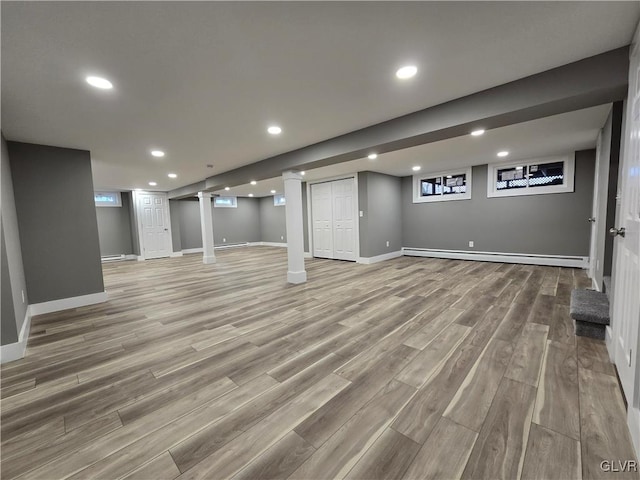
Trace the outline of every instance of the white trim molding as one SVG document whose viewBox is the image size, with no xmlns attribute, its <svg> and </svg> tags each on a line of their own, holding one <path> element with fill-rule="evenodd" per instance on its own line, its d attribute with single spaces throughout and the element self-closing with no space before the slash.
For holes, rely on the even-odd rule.
<svg viewBox="0 0 640 480">
<path fill-rule="evenodd" d="M 402 251 L 403 255 L 438 258 L 480 261 L 526 264 L 569 267 L 586 269 L 588 266 L 589 257 L 573 256 L 549 255 L 519 253 L 481 252 L 458 250 L 428 249 L 423 248 L 403 247 Z"/>
<path fill-rule="evenodd" d="M 72 297 L 55 300 L 30 305 L 30 312 L 32 316 L 55 312 L 75 308 L 101 303 L 105 302 L 109 299 L 106 291 L 101 292 L 74 297 Z"/>
<path fill-rule="evenodd" d="M 287 247 L 287 243 L 277 242 L 256 242 L 255 246 L 256 245 L 263 246 L 277 247 L 281 247 L 285 248 Z"/>
<path fill-rule="evenodd" d="M 182 249 L 181 253 L 184 255 L 197 253 L 201 253 L 203 252 L 203 248 L 201 247 L 196 248 Z"/>
<path fill-rule="evenodd" d="M 560 193 L 569 193 L 574 192 L 575 156 L 570 154 L 565 155 L 541 158 L 525 159 L 513 162 L 492 163 L 487 165 L 487 198 L 491 198 Z M 551 163 L 557 162 L 563 162 L 563 183 L 556 185 L 530 187 L 528 177 L 524 177 L 527 179 L 527 186 L 522 188 L 497 190 L 496 186 L 498 169 L 528 167 Z"/>
<path fill-rule="evenodd" d="M 627 425 L 631 434 L 632 440 L 636 455 L 636 458 L 640 458 L 640 408 L 635 406 L 629 405 L 627 419 Z"/>
<path fill-rule="evenodd" d="M 18 342 L 1 346 L 0 349 L 0 363 L 2 364 L 23 358 L 25 356 L 27 344 L 29 336 L 31 319 L 31 314 L 30 307 L 27 308 L 21 330 L 18 337 Z"/>
<path fill-rule="evenodd" d="M 372 264 L 396 258 L 403 256 L 403 251 L 393 251 L 395 252 L 390 252 L 372 257 L 362 257 L 358 258 L 357 263 L 364 264 Z"/>
<path fill-rule="evenodd" d="M 183 256 L 183 252 L 181 251 L 177 252 L 172 252 L 170 255 L 170 257 L 174 258 L 175 257 L 181 257 Z"/>
</svg>

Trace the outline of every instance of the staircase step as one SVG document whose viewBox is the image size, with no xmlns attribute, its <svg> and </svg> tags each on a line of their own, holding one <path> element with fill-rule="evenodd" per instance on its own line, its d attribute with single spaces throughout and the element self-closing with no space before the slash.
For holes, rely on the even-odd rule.
<svg viewBox="0 0 640 480">
<path fill-rule="evenodd" d="M 575 333 L 579 336 L 585 336 L 603 340 L 605 337 L 606 325 L 610 325 L 609 302 L 606 294 L 594 290 L 574 289 L 571 294 L 570 311 L 570 316 L 575 320 Z"/>
</svg>

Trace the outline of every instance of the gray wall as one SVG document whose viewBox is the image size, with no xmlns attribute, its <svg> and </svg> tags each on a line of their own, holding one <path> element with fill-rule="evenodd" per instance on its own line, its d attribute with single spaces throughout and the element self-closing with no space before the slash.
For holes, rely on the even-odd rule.
<svg viewBox="0 0 640 480">
<path fill-rule="evenodd" d="M 412 177 L 403 177 L 402 182 L 402 221 L 403 242 L 406 247 L 522 253 L 589 256 L 590 225 L 586 220 L 591 214 L 595 158 L 595 149 L 576 152 L 574 192 L 568 193 L 498 198 L 487 198 L 487 165 L 472 167 L 472 199 L 466 200 L 413 204 L 412 199 Z M 470 240 L 475 242 L 474 249 L 467 246 Z"/>
<path fill-rule="evenodd" d="M 402 183 L 400 178 L 373 172 L 359 172 L 358 177 L 358 190 L 359 210 L 363 212 L 363 216 L 359 217 L 360 237 L 360 257 L 372 257 L 399 250 L 403 247 L 402 230 Z M 389 240 L 389 247 L 385 245 Z"/>
<path fill-rule="evenodd" d="M 0 189 L 1 193 L 0 234 L 2 246 L 2 282 L 1 286 L 2 294 L 1 341 L 2 345 L 17 342 L 17 336 L 22 328 L 26 314 L 29 298 L 25 275 L 15 200 L 10 159 L 5 139 L 0 132 L 1 146 Z"/>
<path fill-rule="evenodd" d="M 238 208 L 212 208 L 213 213 L 214 241 L 215 245 L 260 241 L 260 199 L 252 198 L 238 197 Z M 172 222 L 176 222 L 179 226 L 181 249 L 202 248 L 199 203 L 198 198 L 179 200 L 172 200 L 170 204 L 171 208 Z"/>
<path fill-rule="evenodd" d="M 274 206 L 274 196 L 264 197 L 259 199 L 260 205 L 260 241 L 266 242 L 287 243 L 286 230 L 286 218 L 285 214 L 286 206 Z"/>
<path fill-rule="evenodd" d="M 133 254 L 133 240 L 131 228 L 130 205 L 132 200 L 130 192 L 121 192 L 122 207 L 96 207 L 96 213 L 99 237 L 101 256 L 107 256 L 125 254 Z"/>
<path fill-rule="evenodd" d="M 92 177 L 90 155 L 87 151 L 13 142 L 7 142 L 13 178 L 15 199 L 26 281 L 31 304 L 95 293 L 104 291 Z"/>
<path fill-rule="evenodd" d="M 169 200 L 170 217 L 171 221 L 172 245 L 172 252 L 179 252 L 183 249 L 180 231 L 180 203 L 175 200 Z"/>
</svg>

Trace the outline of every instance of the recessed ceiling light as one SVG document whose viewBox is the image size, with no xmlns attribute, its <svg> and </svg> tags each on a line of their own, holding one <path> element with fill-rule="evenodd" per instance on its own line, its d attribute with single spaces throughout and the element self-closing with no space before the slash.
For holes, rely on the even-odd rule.
<svg viewBox="0 0 640 480">
<path fill-rule="evenodd" d="M 270 192 L 271 194 L 275 194 L 276 192 L 276 190 L 271 190 Z"/>
<path fill-rule="evenodd" d="M 479 136 L 484 134 L 485 132 L 485 130 L 483 129 L 479 129 L 471 132 L 471 135 L 474 136 Z"/>
<path fill-rule="evenodd" d="M 305 171 L 301 171 L 300 173 L 303 177 L 305 175 Z"/>
<path fill-rule="evenodd" d="M 96 88 L 108 90 L 113 88 L 113 84 L 108 80 L 104 78 L 93 76 L 86 77 L 86 82 L 90 85 Z"/>
<path fill-rule="evenodd" d="M 255 185 L 258 183 L 254 180 L 250 182 L 251 185 Z"/>
<path fill-rule="evenodd" d="M 500 157 L 505 157 L 509 155 L 509 152 L 507 151 L 501 151 L 497 153 L 497 156 Z"/>
<path fill-rule="evenodd" d="M 225 191 L 229 191 L 230 189 L 230 187 L 225 187 Z"/>
<path fill-rule="evenodd" d="M 253 197 L 255 195 L 251 193 L 247 195 L 250 197 Z"/>
<path fill-rule="evenodd" d="M 160 158 L 165 156 L 165 152 L 160 150 L 152 150 L 151 153 L 152 156 Z"/>
<path fill-rule="evenodd" d="M 368 157 L 370 160 L 374 160 L 379 156 L 376 153 L 372 153 L 368 155 Z"/>
<path fill-rule="evenodd" d="M 170 173 L 169 172 L 168 177 L 173 179 L 177 178 L 177 174 L 174 173 Z"/>
<path fill-rule="evenodd" d="M 157 186 L 157 183 L 152 181 L 148 183 L 150 184 L 148 185 L 153 186 Z"/>
<path fill-rule="evenodd" d="M 418 171 L 422 168 L 419 166 L 413 166 L 412 169 L 414 171 Z"/>
<path fill-rule="evenodd" d="M 401 67 L 401 68 L 397 70 L 396 74 L 397 78 L 402 79 L 406 79 L 411 78 L 416 75 L 417 71 L 417 67 L 413 65 L 409 65 L 407 66 Z"/>
<path fill-rule="evenodd" d="M 523 170 L 523 167 L 522 166 L 518 166 L 517 165 L 516 170 Z"/>
<path fill-rule="evenodd" d="M 452 175 L 447 175 L 446 178 L 452 178 Z"/>
<path fill-rule="evenodd" d="M 275 126 L 269 126 L 267 130 L 269 134 L 273 135 L 277 135 L 281 133 L 282 131 L 281 127 L 277 126 L 273 125 Z"/>
<path fill-rule="evenodd" d="M 135 191 L 141 191 L 144 189 L 140 188 L 135 188 Z"/>
</svg>

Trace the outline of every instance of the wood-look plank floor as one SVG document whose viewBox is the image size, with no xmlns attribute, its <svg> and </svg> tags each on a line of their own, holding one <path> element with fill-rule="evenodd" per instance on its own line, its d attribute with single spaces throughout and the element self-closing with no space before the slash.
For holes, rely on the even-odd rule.
<svg viewBox="0 0 640 480">
<path fill-rule="evenodd" d="M 599 468 L 600 460 L 633 460 L 633 449 L 625 427 L 624 406 L 603 342 L 574 338 L 567 308 L 571 289 L 590 285 L 583 271 L 562 268 L 405 257 L 370 265 L 315 259 L 307 260 L 308 283 L 295 286 L 286 284 L 286 250 L 277 248 L 255 247 L 220 251 L 217 265 L 203 265 L 199 255 L 142 262 L 109 263 L 103 266 L 109 302 L 34 318 L 26 358 L 1 366 L 1 479 L 237 479 L 458 479 L 559 479 L 608 477 Z"/>
</svg>

